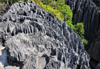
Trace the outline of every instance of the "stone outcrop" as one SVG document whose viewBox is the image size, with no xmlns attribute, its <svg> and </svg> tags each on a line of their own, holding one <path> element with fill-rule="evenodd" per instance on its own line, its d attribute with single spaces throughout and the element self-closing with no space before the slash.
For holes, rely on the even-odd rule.
<svg viewBox="0 0 100 69">
<path fill-rule="evenodd" d="M 100 54 L 99 56 L 100 52 L 100 37 L 98 37 L 91 45 L 89 49 L 89 52 L 92 58 L 93 58 L 97 61 L 100 62 Z"/>
<path fill-rule="evenodd" d="M 54 16 L 48 12 L 44 10 L 31 1 L 27 2 L 22 2 L 22 1 L 18 3 L 12 5 L 7 13 L 2 16 L 0 16 L 0 38 L 3 39 L 3 44 L 5 47 L 7 51 L 7 56 L 8 64 L 20 67 L 20 69 L 90 69 L 89 62 L 89 56 L 85 50 L 84 51 L 84 46 L 79 36 L 76 34 L 74 32 L 67 24 L 59 20 Z"/>
<path fill-rule="evenodd" d="M 66 3 L 68 6 L 69 4 L 71 8 L 73 13 L 73 24 L 75 24 L 79 22 L 83 22 L 84 24 L 85 33 L 85 37 L 89 42 L 90 43 L 97 37 L 97 33 L 99 28 L 99 21 L 98 8 L 92 0 L 66 0 Z"/>
<path fill-rule="evenodd" d="M 100 63 L 100 54 L 99 56 L 100 52 L 100 37 L 98 37 L 91 45 L 88 51 L 88 52 L 90 55 L 92 59 L 91 60 L 92 67 L 95 68 L 95 66 L 99 63 Z M 100 64 L 98 65 L 100 66 Z"/>
</svg>

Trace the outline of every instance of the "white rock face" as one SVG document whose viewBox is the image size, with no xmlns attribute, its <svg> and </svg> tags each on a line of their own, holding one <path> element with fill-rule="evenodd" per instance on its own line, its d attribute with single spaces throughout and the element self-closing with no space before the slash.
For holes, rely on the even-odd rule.
<svg viewBox="0 0 100 69">
<path fill-rule="evenodd" d="M 7 65 L 7 56 L 5 46 L 4 48 L 1 44 L 0 47 L 0 69 L 4 69 L 4 65 Z"/>
<path fill-rule="evenodd" d="M 7 61 L 7 53 L 5 47 L 0 44 L 0 69 L 19 69 L 19 67 L 14 66 L 10 66 Z"/>
<path fill-rule="evenodd" d="M 7 56 L 8 64 L 18 66 L 21 68 L 19 69 L 78 69 L 76 68 L 83 69 L 90 69 L 89 62 L 89 56 L 85 50 L 84 51 L 84 46 L 79 36 L 76 34 L 74 32 L 67 24 L 59 20 L 54 16 L 48 12 L 43 10 L 43 9 L 38 6 L 33 2 L 29 1 L 31 2 L 20 2 L 12 5 L 10 9 L 6 14 L 1 17 L 2 19 L 1 23 L 0 24 L 0 38 L 2 38 L 6 41 L 3 43 L 5 46 L 6 51 L 7 49 Z"/>
</svg>

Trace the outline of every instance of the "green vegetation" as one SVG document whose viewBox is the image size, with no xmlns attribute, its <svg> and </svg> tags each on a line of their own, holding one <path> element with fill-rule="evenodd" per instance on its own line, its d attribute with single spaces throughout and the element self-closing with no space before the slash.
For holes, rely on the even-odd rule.
<svg viewBox="0 0 100 69">
<path fill-rule="evenodd" d="M 1 14 L 3 12 L 1 11 L 0 11 Z"/>
<path fill-rule="evenodd" d="M 78 23 L 75 25 L 72 24 L 72 16 L 73 16 L 72 12 L 70 8 L 70 6 L 66 5 L 65 4 L 65 0 L 30 0 L 34 2 L 42 8 L 47 11 L 54 15 L 56 15 L 56 16 L 58 19 L 63 21 L 67 23 L 67 25 L 71 27 L 75 32 L 77 34 L 81 37 L 82 40 L 84 45 L 85 45 L 89 42 L 85 39 L 84 38 L 84 27 L 83 23 Z M 19 1 L 20 0 L 9 0 L 9 4 L 11 4 Z M 22 1 L 26 1 L 28 0 L 24 0 Z M 100 9 L 99 12 L 100 14 Z M 8 0 L 6 0 L 6 1 L 7 1 Z"/>
<path fill-rule="evenodd" d="M 0 3 L 0 7 L 4 5 L 3 3 Z"/>
<path fill-rule="evenodd" d="M 100 15 L 100 10 L 98 12 Z"/>
<path fill-rule="evenodd" d="M 84 45 L 87 45 L 88 41 L 85 39 L 84 38 L 84 27 L 83 23 L 76 23 L 78 24 L 74 25 L 75 28 L 74 29 L 75 33 L 79 35 L 80 35 L 80 36 L 82 40 Z"/>
</svg>

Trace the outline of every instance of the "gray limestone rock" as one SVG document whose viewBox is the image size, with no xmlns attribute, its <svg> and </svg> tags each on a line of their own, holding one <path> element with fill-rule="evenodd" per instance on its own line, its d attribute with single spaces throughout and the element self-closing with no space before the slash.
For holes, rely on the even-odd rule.
<svg viewBox="0 0 100 69">
<path fill-rule="evenodd" d="M 44 10 L 31 1 L 25 2 L 19 1 L 21 2 L 12 5 L 7 13 L 2 16 L 2 20 L 0 23 L 0 36 L 5 40 L 4 44 L 7 51 L 7 59 L 9 64 L 12 65 L 20 67 L 22 69 L 79 69 L 90 69 L 89 62 L 89 56 L 86 51 L 85 52 L 84 46 L 79 36 L 76 34 L 74 32 L 67 24 L 59 20 L 54 16 L 50 13 Z"/>
</svg>

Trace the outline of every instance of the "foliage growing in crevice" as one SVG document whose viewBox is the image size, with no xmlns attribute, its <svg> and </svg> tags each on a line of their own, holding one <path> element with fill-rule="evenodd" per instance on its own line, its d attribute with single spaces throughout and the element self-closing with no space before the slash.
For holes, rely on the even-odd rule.
<svg viewBox="0 0 100 69">
<path fill-rule="evenodd" d="M 81 38 L 84 45 L 87 45 L 88 43 L 88 42 L 84 37 L 84 27 L 83 23 L 77 23 L 77 24 L 73 26 L 75 27 L 74 30 L 76 34 L 80 35 Z"/>
<path fill-rule="evenodd" d="M 99 16 L 100 14 L 100 9 L 98 12 Z"/>
</svg>

